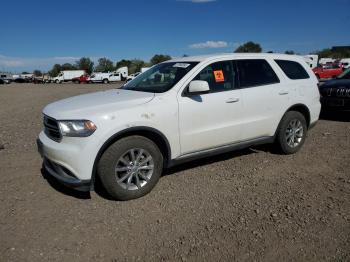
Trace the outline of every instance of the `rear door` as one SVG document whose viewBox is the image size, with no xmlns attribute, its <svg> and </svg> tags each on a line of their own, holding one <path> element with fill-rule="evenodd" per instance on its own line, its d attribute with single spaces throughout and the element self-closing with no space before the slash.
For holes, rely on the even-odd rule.
<svg viewBox="0 0 350 262">
<path fill-rule="evenodd" d="M 280 80 L 271 66 L 271 64 L 265 59 L 245 59 L 243 60 L 236 60 L 239 78 L 239 82 L 242 94 L 243 106 L 243 110 L 242 117 L 244 121 L 242 128 L 242 140 L 249 140 L 264 137 L 269 137 L 273 135 L 280 120 L 280 115 L 282 110 L 288 103 L 289 90 L 280 84 Z"/>
<path fill-rule="evenodd" d="M 210 64 L 203 69 L 193 80 L 200 80 L 207 81 L 210 88 L 210 92 L 199 95 L 193 95 L 186 93 L 186 88 L 184 92 L 178 95 L 179 109 L 179 119 L 180 135 L 181 153 L 186 154 L 230 144 L 241 141 L 241 121 L 242 107 L 241 92 L 237 87 L 237 75 L 233 67 L 232 61 L 223 61 Z"/>
</svg>

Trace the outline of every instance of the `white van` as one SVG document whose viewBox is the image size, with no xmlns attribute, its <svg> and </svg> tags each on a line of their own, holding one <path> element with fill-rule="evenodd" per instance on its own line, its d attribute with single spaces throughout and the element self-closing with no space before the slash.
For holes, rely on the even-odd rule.
<svg viewBox="0 0 350 262">
<path fill-rule="evenodd" d="M 69 81 L 72 81 L 73 78 L 79 77 L 85 74 L 86 74 L 85 70 L 63 70 L 65 71 L 61 71 L 57 77 L 52 78 L 52 80 L 51 81 L 55 83 L 61 83 Z"/>
<path fill-rule="evenodd" d="M 150 192 L 160 178 L 163 168 L 194 159 L 265 143 L 274 143 L 282 154 L 293 154 L 300 150 L 304 143 L 309 129 L 316 124 L 321 109 L 317 78 L 302 57 L 278 54 L 243 54 L 237 53 L 183 58 L 167 61 L 154 66 L 126 84 L 120 89 L 116 89 L 73 97 L 53 103 L 44 108 L 44 130 L 39 134 L 38 148 L 44 159 L 44 166 L 47 172 L 65 185 L 81 190 L 91 190 L 98 175 L 106 190 L 114 199 L 123 200 L 138 198 Z"/>
</svg>

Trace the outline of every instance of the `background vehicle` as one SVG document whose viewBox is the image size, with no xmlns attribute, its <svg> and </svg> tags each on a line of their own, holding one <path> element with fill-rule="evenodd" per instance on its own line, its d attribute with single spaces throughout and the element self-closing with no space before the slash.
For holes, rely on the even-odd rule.
<svg viewBox="0 0 350 262">
<path fill-rule="evenodd" d="M 126 82 L 128 82 L 132 80 L 140 74 L 141 74 L 141 72 L 137 72 L 137 73 L 132 74 L 127 77 Z"/>
<path fill-rule="evenodd" d="M 52 81 L 52 77 L 50 75 L 46 74 L 44 74 L 42 78 L 44 83 L 51 83 Z"/>
<path fill-rule="evenodd" d="M 43 84 L 44 82 L 43 77 L 33 77 L 31 81 L 33 82 L 31 83 L 38 84 Z"/>
<path fill-rule="evenodd" d="M 118 69 L 114 72 L 112 73 L 120 73 L 120 76 L 121 80 L 116 80 L 119 81 L 123 81 L 127 79 L 128 77 L 128 67 L 122 67 Z"/>
<path fill-rule="evenodd" d="M 13 81 L 13 77 L 12 74 L 8 73 L 0 73 L 0 80 L 1 78 L 4 82 L 4 83 L 8 84 L 12 82 Z"/>
<path fill-rule="evenodd" d="M 61 83 L 69 81 L 73 81 L 71 80 L 76 77 L 81 77 L 79 76 L 83 75 L 87 73 L 83 70 L 64 70 L 66 71 L 61 71 L 58 76 L 53 78 L 52 81 L 56 83 Z"/>
<path fill-rule="evenodd" d="M 337 77 L 324 83 L 323 85 L 319 87 L 320 93 L 322 97 L 321 98 L 322 110 L 325 111 L 335 111 L 333 110 L 342 111 L 346 111 L 350 110 L 350 68 L 349 68 Z"/>
<path fill-rule="evenodd" d="M 322 65 L 324 65 L 328 63 L 329 64 L 330 64 L 334 63 L 336 59 L 330 58 L 320 58 L 319 60 L 319 64 Z"/>
<path fill-rule="evenodd" d="M 345 59 L 341 59 L 340 62 L 342 67 L 346 69 L 349 68 L 350 68 L 350 58 L 343 58 Z"/>
<path fill-rule="evenodd" d="M 122 80 L 121 73 L 117 73 L 116 72 L 112 73 L 93 73 L 89 79 L 88 80 L 89 83 L 106 83 L 120 81 Z"/>
<path fill-rule="evenodd" d="M 152 67 L 145 67 L 141 68 L 141 73 L 143 73 L 150 69 Z"/>
<path fill-rule="evenodd" d="M 318 65 L 318 59 L 319 61 L 318 55 L 308 55 L 304 56 L 305 61 L 310 67 L 312 69 L 316 68 Z"/>
<path fill-rule="evenodd" d="M 328 65 L 320 66 L 316 68 L 313 69 L 313 71 L 318 79 L 326 79 L 333 78 L 337 76 L 343 72 L 343 68 L 338 65 L 334 64 L 330 64 Z"/>
<path fill-rule="evenodd" d="M 38 148 L 44 157 L 44 165 L 50 174 L 66 185 L 83 190 L 89 190 L 95 175 L 98 175 L 107 191 L 114 199 L 125 200 L 141 197 L 151 191 L 160 177 L 163 167 L 167 167 L 197 158 L 263 143 L 276 143 L 282 154 L 294 154 L 301 148 L 306 138 L 307 132 L 318 120 L 320 111 L 320 97 L 316 78 L 302 57 L 276 54 L 229 54 L 212 56 L 187 57 L 158 64 L 125 85 L 120 89 L 74 97 L 48 105 L 43 111 L 45 130 L 39 134 Z"/>
<path fill-rule="evenodd" d="M 85 74 L 83 75 L 79 76 L 81 77 L 76 77 L 72 79 L 72 82 L 80 84 L 81 83 L 88 83 L 89 81 L 89 75 Z"/>
</svg>

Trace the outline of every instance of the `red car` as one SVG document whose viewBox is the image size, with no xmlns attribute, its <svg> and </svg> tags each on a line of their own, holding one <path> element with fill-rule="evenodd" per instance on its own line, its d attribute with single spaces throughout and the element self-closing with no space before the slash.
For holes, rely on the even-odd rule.
<svg viewBox="0 0 350 262">
<path fill-rule="evenodd" d="M 89 76 L 87 75 L 81 75 L 80 77 L 76 77 L 72 79 L 72 82 L 80 84 L 81 83 L 88 83 L 89 79 Z"/>
<path fill-rule="evenodd" d="M 342 67 L 338 65 L 333 64 L 331 65 L 326 65 L 314 68 L 313 71 L 318 79 L 323 79 L 334 78 L 343 72 L 343 68 Z"/>
</svg>

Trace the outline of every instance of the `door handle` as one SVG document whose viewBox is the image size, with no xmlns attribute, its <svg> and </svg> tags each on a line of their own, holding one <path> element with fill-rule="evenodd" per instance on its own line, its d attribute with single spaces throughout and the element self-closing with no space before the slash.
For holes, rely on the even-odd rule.
<svg viewBox="0 0 350 262">
<path fill-rule="evenodd" d="M 235 103 L 239 101 L 239 98 L 228 98 L 230 99 L 226 100 L 226 103 Z"/>
<path fill-rule="evenodd" d="M 280 94 L 278 95 L 286 95 L 290 93 L 287 91 L 282 91 L 278 93 Z"/>
</svg>

